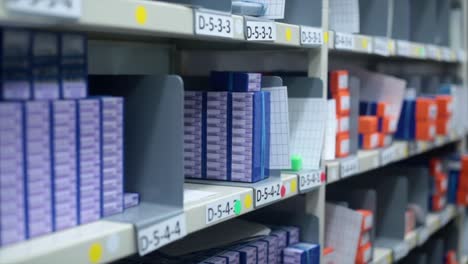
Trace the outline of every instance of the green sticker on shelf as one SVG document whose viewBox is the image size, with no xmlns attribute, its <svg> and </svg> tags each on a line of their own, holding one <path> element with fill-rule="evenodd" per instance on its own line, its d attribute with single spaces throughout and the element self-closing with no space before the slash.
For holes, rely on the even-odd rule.
<svg viewBox="0 0 468 264">
<path fill-rule="evenodd" d="M 242 209 L 242 204 L 240 200 L 236 200 L 235 204 L 234 205 L 234 211 L 236 215 L 239 215 L 241 213 Z"/>
</svg>

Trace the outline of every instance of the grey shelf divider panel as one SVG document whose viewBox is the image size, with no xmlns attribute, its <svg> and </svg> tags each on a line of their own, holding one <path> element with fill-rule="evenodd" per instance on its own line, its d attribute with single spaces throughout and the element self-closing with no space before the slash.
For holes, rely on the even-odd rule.
<svg viewBox="0 0 468 264">
<path fill-rule="evenodd" d="M 322 0 L 295 0 L 291 1 L 286 1 L 285 10 L 285 18 L 278 21 L 291 24 L 308 26 L 315 27 L 321 27 L 322 23 Z"/>
<path fill-rule="evenodd" d="M 359 0 L 359 7 L 360 29 L 360 33 L 367 35 L 373 36 L 386 37 L 388 36 L 388 26 L 390 6 L 390 0 L 381 0 L 377 1 L 373 0 Z"/>
<path fill-rule="evenodd" d="M 196 7 L 210 9 L 223 12 L 228 12 L 230 13 L 232 9 L 232 1 L 230 0 L 163 0 L 166 2 L 176 3 L 188 5 Z"/>
<path fill-rule="evenodd" d="M 323 84 L 322 80 L 318 78 L 302 77 L 283 77 L 283 81 L 284 85 L 288 87 L 288 98 L 302 98 L 306 97 L 319 98 L 323 98 Z"/>
<path fill-rule="evenodd" d="M 405 254 L 400 252 L 401 250 L 400 245 L 404 243 L 405 233 L 405 217 L 406 206 L 408 202 L 408 180 L 404 177 L 392 174 L 394 175 L 386 177 L 379 177 L 376 184 L 377 198 L 376 229 L 375 245 L 378 247 L 388 248 L 392 249 L 394 256 L 394 260 L 399 261 Z"/>
<path fill-rule="evenodd" d="M 183 213 L 183 84 L 182 79 L 174 75 L 169 76 L 90 76 L 90 85 L 92 92 L 123 96 L 125 103 L 124 109 L 125 119 L 125 147 L 125 191 L 140 193 L 140 205 L 126 210 L 122 213 L 108 218 L 108 220 L 133 223 L 137 231 Z"/>
<path fill-rule="evenodd" d="M 391 29 L 389 37 L 399 40 L 405 40 L 410 41 L 410 34 L 411 22 L 410 15 L 411 17 L 410 10 L 410 0 L 393 0 L 393 7 L 391 11 L 394 11 L 390 15 L 391 24 L 390 22 Z"/>
<path fill-rule="evenodd" d="M 359 114 L 360 116 L 359 110 L 359 106 L 360 88 L 361 84 L 360 79 L 354 76 L 350 76 L 349 82 L 350 100 L 350 114 L 349 121 L 350 119 L 349 129 L 350 143 L 349 152 L 356 155 L 359 149 L 358 134 Z"/>
<path fill-rule="evenodd" d="M 425 223 L 426 216 L 428 212 L 428 199 L 430 191 L 430 187 L 429 182 L 430 178 L 429 171 L 427 167 L 417 167 L 405 166 L 405 168 L 392 168 L 394 172 L 401 175 L 405 175 L 408 181 L 408 204 L 415 204 L 421 209 L 423 222 L 419 222 L 418 225 L 424 225 Z"/>
<path fill-rule="evenodd" d="M 411 6 L 410 5 L 411 14 L 411 19 L 410 23 L 411 27 L 411 36 L 410 40 L 417 42 L 430 44 L 434 44 L 434 31 L 437 27 L 436 22 L 436 12 L 437 0 L 410 0 Z"/>
</svg>

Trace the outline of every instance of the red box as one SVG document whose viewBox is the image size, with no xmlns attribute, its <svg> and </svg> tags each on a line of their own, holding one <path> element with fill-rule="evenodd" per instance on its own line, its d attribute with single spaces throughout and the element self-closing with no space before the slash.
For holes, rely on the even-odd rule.
<svg viewBox="0 0 468 264">
<path fill-rule="evenodd" d="M 377 148 L 379 145 L 380 133 L 376 132 L 368 134 L 361 134 L 360 137 L 362 138 L 361 149 L 368 150 Z"/>
<path fill-rule="evenodd" d="M 438 118 L 436 121 L 436 131 L 437 135 L 441 135 L 443 136 L 448 135 L 449 131 L 450 131 L 451 119 L 452 118 Z"/>
<path fill-rule="evenodd" d="M 458 263 L 455 250 L 449 250 L 446 255 L 445 258 L 445 264 L 458 264 Z"/>
<path fill-rule="evenodd" d="M 388 134 L 392 134 L 396 132 L 397 128 L 397 120 L 395 117 L 391 116 L 382 117 L 380 121 L 381 125 L 379 133 L 380 132 Z"/>
<path fill-rule="evenodd" d="M 457 204 L 460 205 L 464 206 L 468 206 L 468 192 L 464 191 L 458 191 L 457 194 Z"/>
<path fill-rule="evenodd" d="M 390 115 L 390 104 L 386 102 L 382 101 L 381 101 L 377 103 L 377 116 L 380 117 L 385 117 Z"/>
<path fill-rule="evenodd" d="M 446 95 L 437 95 L 435 101 L 436 99 L 437 109 L 437 117 L 440 118 L 446 118 L 451 116 L 453 112 L 453 100 L 452 96 Z"/>
<path fill-rule="evenodd" d="M 330 89 L 333 95 L 337 94 L 340 91 L 348 90 L 349 88 L 349 74 L 347 70 L 337 70 L 335 71 L 331 71 L 330 74 Z"/>
<path fill-rule="evenodd" d="M 447 191 L 448 182 L 448 178 L 446 174 L 442 172 L 438 172 L 440 173 L 436 173 L 434 177 L 435 190 L 437 194 L 445 194 Z"/>
<path fill-rule="evenodd" d="M 416 121 L 416 140 L 429 141 L 433 141 L 436 135 L 436 129 L 435 122 L 431 121 Z"/>
<path fill-rule="evenodd" d="M 373 213 L 369 210 L 356 210 L 356 212 L 357 212 L 363 216 L 362 221 L 361 228 L 361 232 L 364 232 L 369 230 L 372 229 L 373 225 Z"/>
<path fill-rule="evenodd" d="M 442 163 L 441 159 L 437 158 L 431 158 L 430 161 L 430 174 L 434 176 L 435 175 L 440 172 L 442 172 Z"/>
<path fill-rule="evenodd" d="M 348 132 L 349 132 L 350 120 L 349 115 L 344 115 L 346 116 L 337 116 L 337 133 Z"/>
<path fill-rule="evenodd" d="M 436 194 L 432 196 L 432 207 L 434 211 L 438 211 L 442 210 L 445 207 L 446 203 L 446 199 L 445 194 Z"/>
<path fill-rule="evenodd" d="M 437 115 L 437 106 L 434 99 L 428 98 L 417 98 L 416 101 L 416 116 L 415 116 L 417 121 L 433 121 L 436 119 Z"/>
<path fill-rule="evenodd" d="M 337 92 L 335 96 L 334 97 L 336 101 L 336 109 L 337 115 L 342 116 L 344 116 L 349 115 L 350 111 L 350 96 L 349 91 L 345 90 L 344 90 Z"/>
<path fill-rule="evenodd" d="M 377 132 L 378 122 L 378 118 L 375 116 L 367 115 L 363 115 L 359 117 L 359 128 L 358 130 L 360 134 L 368 134 L 372 133 Z"/>
</svg>

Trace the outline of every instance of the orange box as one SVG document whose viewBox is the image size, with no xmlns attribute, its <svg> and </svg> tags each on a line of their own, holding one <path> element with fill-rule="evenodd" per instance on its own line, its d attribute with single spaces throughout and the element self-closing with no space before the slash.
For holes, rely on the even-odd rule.
<svg viewBox="0 0 468 264">
<path fill-rule="evenodd" d="M 437 108 L 437 117 L 440 118 L 446 118 L 451 116 L 453 112 L 453 100 L 452 96 L 446 95 L 439 95 L 434 99 L 436 100 Z"/>
<path fill-rule="evenodd" d="M 431 158 L 430 161 L 430 174 L 434 176 L 435 175 L 440 172 L 442 172 L 442 163 L 441 159 L 437 158 Z"/>
<path fill-rule="evenodd" d="M 446 135 L 448 134 L 450 130 L 451 118 L 438 118 L 436 121 L 436 131 L 437 135 Z"/>
<path fill-rule="evenodd" d="M 416 120 L 419 121 L 435 120 L 437 116 L 437 104 L 436 104 L 434 99 L 426 98 L 417 98 L 416 101 Z"/>
<path fill-rule="evenodd" d="M 438 172 L 440 173 L 435 174 L 434 179 L 435 186 L 435 190 L 437 194 L 445 194 L 447 191 L 448 182 L 448 178 L 446 174 L 442 172 Z"/>
<path fill-rule="evenodd" d="M 357 212 L 363 216 L 362 221 L 361 228 L 361 232 L 364 232 L 370 230 L 373 226 L 373 213 L 369 210 L 356 210 L 356 212 Z"/>
<path fill-rule="evenodd" d="M 363 246 L 370 242 L 370 231 L 365 231 L 367 232 L 363 232 L 360 234 L 359 243 L 359 247 Z"/>
<path fill-rule="evenodd" d="M 430 141 L 434 140 L 434 139 L 436 135 L 436 127 L 435 122 L 431 121 L 417 121 L 416 124 L 416 140 Z"/>
<path fill-rule="evenodd" d="M 445 264 L 458 264 L 457 258 L 456 256 L 456 252 L 453 250 L 449 250 L 446 255 L 445 258 Z"/>
<path fill-rule="evenodd" d="M 334 71 L 330 71 L 330 89 L 333 95 L 337 94 L 339 91 L 348 90 L 349 88 L 349 84 L 348 86 L 349 80 L 349 74 L 347 70 L 338 70 Z"/>
<path fill-rule="evenodd" d="M 432 208 L 434 211 L 438 211 L 442 210 L 445 206 L 446 205 L 446 201 L 445 194 L 440 195 L 438 194 L 432 196 Z"/>
<path fill-rule="evenodd" d="M 457 204 L 460 205 L 464 206 L 468 206 L 468 192 L 464 191 L 458 191 L 457 194 Z"/>
<path fill-rule="evenodd" d="M 468 155 L 462 155 L 461 158 L 461 170 L 468 173 Z"/>
<path fill-rule="evenodd" d="M 356 256 L 356 264 L 363 264 L 367 263 L 371 260 L 372 250 L 372 245 L 371 243 L 367 243 L 366 245 L 359 247 Z"/>
<path fill-rule="evenodd" d="M 336 157 L 346 157 L 348 154 L 349 156 L 350 141 L 350 137 L 348 132 L 343 132 L 345 133 L 341 133 L 337 134 L 336 143 Z"/>
<path fill-rule="evenodd" d="M 337 133 L 345 132 L 349 132 L 349 130 L 350 120 L 349 115 L 345 115 L 347 116 L 337 116 L 337 124 L 338 122 L 337 129 Z"/>
<path fill-rule="evenodd" d="M 391 145 L 393 137 L 389 134 L 379 133 L 379 141 L 378 146 L 381 147 L 385 147 Z"/>
<path fill-rule="evenodd" d="M 334 97 L 336 101 L 336 109 L 337 115 L 341 116 L 345 116 L 349 115 L 350 111 L 350 96 L 349 91 L 345 90 L 342 90 L 338 92 Z"/>
<path fill-rule="evenodd" d="M 360 148 L 365 150 L 374 149 L 378 147 L 379 145 L 380 133 L 376 132 L 368 134 L 360 134 L 359 137 L 360 144 Z"/>
<path fill-rule="evenodd" d="M 368 134 L 372 133 L 377 132 L 378 120 L 377 116 L 363 115 L 359 117 L 359 130 L 358 130 L 360 134 Z"/>
<path fill-rule="evenodd" d="M 459 178 L 458 190 L 460 190 L 467 191 L 468 193 L 468 176 L 466 176 L 462 174 L 461 174 Z"/>
<path fill-rule="evenodd" d="M 385 117 L 390 115 L 390 104 L 388 102 L 380 101 L 377 104 L 377 116 L 380 117 Z"/>
<path fill-rule="evenodd" d="M 385 133 L 388 134 L 392 134 L 396 132 L 398 123 L 396 118 L 391 116 L 388 116 L 380 118 L 379 123 L 379 132 Z"/>
</svg>

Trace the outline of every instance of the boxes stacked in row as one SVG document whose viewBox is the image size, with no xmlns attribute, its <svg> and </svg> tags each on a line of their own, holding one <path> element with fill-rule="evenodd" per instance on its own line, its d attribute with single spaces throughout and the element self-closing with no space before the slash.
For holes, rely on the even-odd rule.
<svg viewBox="0 0 468 264">
<path fill-rule="evenodd" d="M 213 72 L 210 78 L 211 84 L 211 91 L 186 91 L 184 105 L 184 145 L 185 177 L 227 181 L 250 182 L 255 182 L 265 179 L 269 176 L 270 146 L 270 92 L 261 91 L 261 73 Z"/>
<path fill-rule="evenodd" d="M 447 159 L 446 162 L 448 170 L 448 193 L 447 198 L 449 203 L 456 204 L 462 206 L 468 206 L 468 155 L 454 155 Z"/>
<path fill-rule="evenodd" d="M 349 79 L 349 75 L 348 71 L 339 70 L 337 71 L 332 71 L 330 74 L 330 88 L 331 94 L 336 103 L 337 127 L 336 145 L 336 149 L 335 153 L 336 157 L 344 157 L 348 156 L 350 149 L 350 135 L 349 131 L 350 127 L 350 102 Z"/>
<path fill-rule="evenodd" d="M 121 212 L 123 208 L 123 98 L 112 97 L 87 98 L 86 47 L 86 40 L 82 35 L 62 34 L 31 31 L 19 29 L 2 29 L 2 35 L 0 127 L 0 247 L 56 231 L 97 220 L 102 217 Z"/>
<path fill-rule="evenodd" d="M 360 104 L 359 131 L 359 145 L 361 149 L 374 149 L 378 147 L 385 147 L 390 145 L 393 139 L 393 135 L 396 131 L 397 125 L 397 118 L 391 114 L 390 108 L 390 104 L 384 101 L 374 102 L 361 101 Z"/>
<path fill-rule="evenodd" d="M 357 252 L 356 255 L 356 259 L 355 263 L 357 264 L 370 263 L 372 259 L 372 244 L 370 239 L 373 226 L 373 212 L 366 210 L 355 210 L 362 215 L 362 223 L 360 229 L 360 234 Z"/>
<path fill-rule="evenodd" d="M 453 109 L 452 100 L 452 96 L 448 95 L 435 95 L 437 96 L 427 97 L 407 98 L 404 100 L 397 131 L 395 135 L 396 138 L 406 140 L 414 140 L 431 141 L 435 139 L 436 135 L 445 136 L 449 133 L 451 126 L 451 121 Z"/>
<path fill-rule="evenodd" d="M 444 172 L 443 167 L 442 160 L 436 158 L 430 159 L 430 186 L 429 209 L 432 211 L 440 211 L 445 208 L 446 204 L 447 204 L 448 178 L 447 174 Z"/>
</svg>

